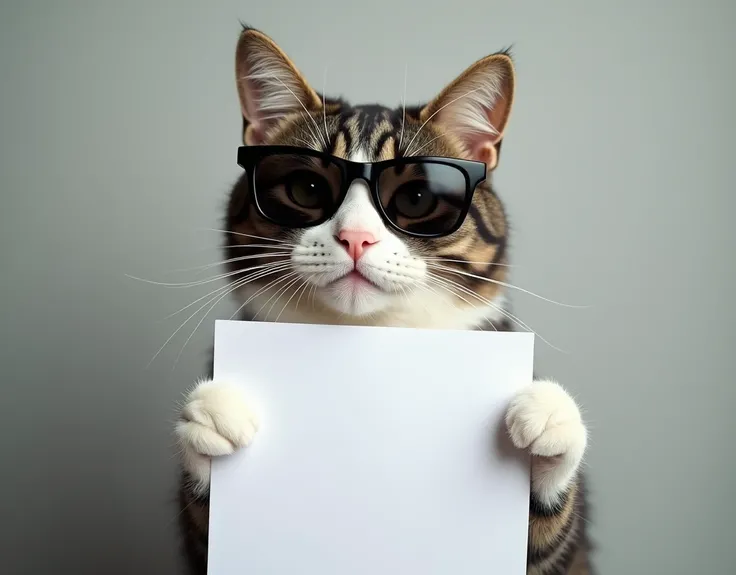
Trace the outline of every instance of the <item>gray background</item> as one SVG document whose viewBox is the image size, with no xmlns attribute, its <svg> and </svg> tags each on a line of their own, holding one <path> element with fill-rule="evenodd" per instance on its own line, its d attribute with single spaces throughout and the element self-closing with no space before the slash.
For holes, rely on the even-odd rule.
<svg viewBox="0 0 736 575">
<path fill-rule="evenodd" d="M 514 298 L 518 314 L 566 354 L 538 343 L 537 370 L 565 382 L 584 406 L 592 432 L 589 466 L 597 563 L 602 573 L 730 573 L 736 560 L 733 443 L 736 395 L 731 368 L 734 319 L 734 190 L 730 179 L 736 129 L 734 65 L 736 7 L 733 2 L 448 2 L 308 2 L 23 1 L 0 6 L 0 316 L 2 383 L 0 399 L 0 554 L 3 574 L 176 573 L 173 443 L 170 430 L 176 403 L 201 371 L 212 336 L 212 321 L 205 320 L 175 366 L 175 359 L 193 325 L 184 329 L 147 370 L 146 363 L 185 317 L 163 318 L 209 290 L 162 288 L 130 280 L 125 274 L 172 282 L 196 277 L 169 270 L 218 260 L 217 235 L 200 229 L 216 226 L 228 187 L 239 173 L 235 160 L 241 124 L 233 79 L 233 52 L 241 18 L 273 35 L 319 89 L 327 66 L 327 91 L 363 101 L 400 102 L 406 65 L 409 102 L 428 98 L 478 57 L 514 42 L 519 76 L 517 101 L 495 181 L 514 221 L 514 282 L 552 298 L 594 306 L 585 310 L 562 308 L 522 295 Z M 211 317 L 229 317 L 229 308 L 221 305 Z"/>
</svg>

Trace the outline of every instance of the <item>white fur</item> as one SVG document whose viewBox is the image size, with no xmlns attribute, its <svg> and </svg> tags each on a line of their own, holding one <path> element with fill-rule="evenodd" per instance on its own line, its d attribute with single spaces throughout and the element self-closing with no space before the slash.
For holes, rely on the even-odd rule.
<svg viewBox="0 0 736 575">
<path fill-rule="evenodd" d="M 532 489 L 541 502 L 547 505 L 554 505 L 573 481 L 581 463 L 587 444 L 587 431 L 583 423 L 579 409 L 574 400 L 560 385 L 553 381 L 546 380 L 535 382 L 520 392 L 511 403 L 506 416 L 506 422 L 512 441 L 517 448 L 530 449 L 532 456 Z"/>
<path fill-rule="evenodd" d="M 232 454 L 235 450 L 249 445 L 258 428 L 258 422 L 254 412 L 250 409 L 241 388 L 231 385 L 204 380 L 198 383 L 188 396 L 175 430 L 181 450 L 182 463 L 194 482 L 197 490 L 205 492 L 209 485 L 211 457 Z"/>
</svg>

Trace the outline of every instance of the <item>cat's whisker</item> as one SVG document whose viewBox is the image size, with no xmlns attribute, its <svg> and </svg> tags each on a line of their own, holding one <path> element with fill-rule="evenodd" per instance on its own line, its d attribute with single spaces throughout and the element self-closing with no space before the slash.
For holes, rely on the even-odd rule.
<svg viewBox="0 0 736 575">
<path fill-rule="evenodd" d="M 260 244 L 236 244 L 224 246 L 226 250 L 239 249 L 251 248 L 260 249 L 283 250 L 290 250 L 289 253 L 292 253 L 294 250 L 304 246 L 293 245 L 295 246 L 283 245 L 274 245 L 268 246 Z M 269 255 L 264 252 L 264 257 Z"/>
<path fill-rule="evenodd" d="M 506 312 L 506 310 L 502 310 L 502 308 L 476 292 L 457 282 L 443 276 L 429 272 L 428 275 L 437 283 L 435 284 L 443 286 L 451 293 L 457 296 L 457 293 L 449 288 L 454 288 L 460 290 L 461 292 L 473 297 L 481 303 L 494 309 L 494 310 Z M 523 328 L 533 332 L 533 330 L 527 326 L 520 323 L 519 326 Z M 470 303 L 472 307 L 477 308 L 478 306 Z"/>
<path fill-rule="evenodd" d="M 485 318 L 485 322 L 489 324 L 494 330 L 494 331 L 498 332 L 498 329 L 491 319 L 487 318 Z"/>
<path fill-rule="evenodd" d="M 475 309 L 477 307 L 467 300 L 460 295 L 454 292 L 445 285 L 438 281 L 438 276 L 429 275 L 428 277 L 432 280 L 435 285 L 444 289 L 451 294 L 460 299 Z"/>
<path fill-rule="evenodd" d="M 404 156 L 414 156 L 418 155 L 420 151 L 421 151 L 435 141 L 445 136 L 445 134 L 443 133 L 433 138 L 424 144 L 416 150 L 407 150 Z"/>
<path fill-rule="evenodd" d="M 315 311 L 315 299 L 317 286 L 318 285 L 313 283 L 312 285 L 311 294 L 311 299 L 312 311 Z"/>
<path fill-rule="evenodd" d="M 302 138 L 296 137 L 294 137 L 294 140 L 304 145 L 309 149 L 313 149 L 318 148 L 316 147 L 314 142 L 310 142 Z"/>
<path fill-rule="evenodd" d="M 280 250 L 284 250 L 290 248 L 297 248 L 301 246 L 295 245 L 263 244 L 259 244 L 255 243 L 253 244 L 235 244 L 224 246 L 224 248 L 228 250 L 233 249 L 250 248 L 265 249 Z"/>
<path fill-rule="evenodd" d="M 293 293 L 286 302 L 274 320 L 274 322 L 278 322 L 281 316 L 287 308 L 294 297 L 307 285 L 308 281 L 307 279 L 303 279 L 301 284 L 295 289 Z"/>
<path fill-rule="evenodd" d="M 273 261 L 267 261 L 263 264 L 258 264 L 258 266 L 270 264 L 268 263 L 277 264 L 290 263 L 291 252 L 286 253 L 273 253 L 248 256 L 241 256 L 210 264 L 207 267 L 195 272 L 195 276 L 201 275 L 209 269 L 220 266 L 225 267 L 226 264 L 235 263 L 240 261 L 266 259 L 267 260 L 271 259 Z M 252 266 L 246 269 L 251 269 L 257 266 Z"/>
<path fill-rule="evenodd" d="M 289 262 L 280 262 L 279 264 L 272 267 L 259 270 L 255 273 L 242 279 L 248 280 L 248 283 L 290 268 L 292 264 Z M 175 316 L 189 308 L 204 299 L 230 287 L 231 283 L 220 287 L 205 295 L 197 299 L 193 302 L 173 313 L 168 315 L 163 319 L 165 320 Z"/>
<path fill-rule="evenodd" d="M 490 304 L 494 307 L 500 312 L 508 318 L 529 331 L 533 333 L 541 340 L 547 345 L 559 352 L 565 354 L 570 354 L 565 350 L 561 349 L 550 342 L 515 315 L 507 310 L 493 304 Z"/>
<path fill-rule="evenodd" d="M 220 295 L 217 299 L 208 309 L 199 321 L 183 345 L 174 363 L 174 367 L 175 367 L 184 350 L 184 349 L 209 314 L 220 301 L 229 294 L 256 279 L 261 279 L 259 278 L 249 278 L 248 281 L 242 282 L 244 281 L 239 282 L 231 289 Z M 261 277 L 275 273 L 282 270 L 273 270 L 260 276 Z"/>
<path fill-rule="evenodd" d="M 197 499 L 193 498 L 192 497 L 191 501 L 181 508 L 177 514 L 169 521 L 165 527 L 167 529 L 185 513 L 193 504 L 197 503 Z M 177 455 L 179 454 L 174 454 Z"/>
<path fill-rule="evenodd" d="M 228 283 L 221 286 L 198 298 L 192 302 L 174 312 L 167 315 L 158 321 L 165 321 L 176 316 L 190 308 L 198 303 L 204 299 L 214 296 L 220 292 L 227 289 L 232 284 Z"/>
<path fill-rule="evenodd" d="M 452 307 L 453 309 L 457 310 L 458 307 L 453 300 L 445 297 L 437 291 L 429 284 L 425 282 L 416 284 L 418 288 L 425 290 L 434 295 L 438 297 L 441 302 Z"/>
<path fill-rule="evenodd" d="M 226 230 L 210 228 L 201 228 L 200 231 L 207 231 L 227 234 L 254 239 L 273 242 L 278 244 L 282 244 L 291 247 L 296 247 L 296 244 L 273 238 L 249 234 L 230 230 Z"/>
<path fill-rule="evenodd" d="M 435 280 L 435 285 L 437 285 L 455 297 L 461 299 L 467 303 L 472 307 L 476 309 L 479 307 L 472 304 L 467 300 L 446 286 L 439 283 Z M 492 321 L 488 318 L 484 318 L 484 321 L 488 323 L 492 327 L 494 331 L 498 332 L 498 329 Z M 443 297 L 441 301 L 449 301 L 454 309 L 457 309 L 457 307 L 452 300 L 447 300 Z"/>
<path fill-rule="evenodd" d="M 149 362 L 146 368 L 147 370 L 153 362 L 168 344 L 185 325 L 212 301 L 218 297 L 216 294 L 213 298 L 207 301 L 188 317 L 169 337 L 154 355 Z M 240 283 L 240 282 L 244 282 L 249 278 L 243 278 L 231 284 L 236 286 L 235 290 Z"/>
<path fill-rule="evenodd" d="M 407 146 L 407 149 L 411 149 L 412 144 L 416 138 L 421 132 L 422 130 L 431 119 L 445 108 L 459 100 L 475 92 L 480 90 L 480 88 L 476 88 L 448 102 L 442 106 L 427 118 L 414 135 Z"/>
<path fill-rule="evenodd" d="M 217 305 L 222 300 L 231 293 L 253 280 L 252 278 L 245 281 L 236 282 L 230 286 L 230 289 L 226 290 L 223 294 L 219 295 L 206 311 L 185 341 L 175 359 L 172 369 L 173 370 L 176 366 L 187 345 L 203 322 L 207 318 L 209 314 Z"/>
<path fill-rule="evenodd" d="M 270 258 L 278 256 L 290 256 L 292 252 L 266 252 L 268 253 L 252 254 L 228 259 L 216 262 L 208 263 L 203 265 L 169 270 L 169 273 L 178 273 L 190 271 L 194 271 L 201 272 L 214 267 L 224 266 L 226 264 L 253 259 L 266 258 Z M 243 246 L 246 247 L 257 247 L 261 248 L 265 247 L 269 248 L 284 249 L 277 246 L 254 246 Z"/>
<path fill-rule="evenodd" d="M 259 118 L 263 123 L 273 120 L 283 119 L 283 114 L 279 113 L 278 114 L 274 114 L 264 115 L 263 116 Z"/>
<path fill-rule="evenodd" d="M 280 286 L 275 293 L 270 296 L 268 300 L 262 305 L 254 315 L 254 318 L 257 318 L 261 312 L 273 299 L 275 297 L 280 294 L 284 286 Z M 299 277 L 300 273 L 295 271 L 285 275 L 279 281 L 275 282 L 274 287 L 282 282 L 287 282 L 287 286 L 295 276 Z M 267 317 L 268 317 L 268 313 L 264 318 L 264 322 Z"/>
<path fill-rule="evenodd" d="M 291 248 L 295 248 L 300 247 L 295 244 L 291 245 L 287 244 L 270 244 L 248 243 L 244 243 L 242 244 L 237 244 L 221 245 L 215 246 L 218 252 L 223 249 L 227 250 L 245 248 L 253 248 L 279 250 L 285 250 Z M 194 255 L 201 254 L 207 252 L 212 252 L 214 246 L 208 245 L 197 248 L 192 248 L 187 250 L 187 254 Z M 183 270 L 174 269 L 172 270 L 164 270 L 164 273 L 172 273 Z"/>
<path fill-rule="evenodd" d="M 248 76 L 247 75 L 246 79 L 255 79 L 266 80 L 267 78 L 278 81 L 294 98 L 301 106 L 310 118 L 312 122 L 317 129 L 317 133 L 319 134 L 319 128 L 314 118 L 310 115 L 309 111 L 300 98 L 296 94 L 278 75 L 274 74 L 252 74 Z M 310 129 L 311 132 L 311 126 Z"/>
<path fill-rule="evenodd" d="M 295 304 L 294 311 L 298 311 L 299 305 L 300 302 L 302 297 L 306 292 L 310 285 L 310 283 L 309 278 L 306 278 L 303 284 L 299 289 L 300 289 L 300 293 Z M 277 322 L 279 318 L 277 316 L 276 320 Z M 289 302 L 286 303 L 287 307 Z"/>
<path fill-rule="evenodd" d="M 428 267 L 439 270 L 476 279 L 511 289 L 517 290 L 521 292 L 532 296 L 547 302 L 564 307 L 578 309 L 587 309 L 588 306 L 581 306 L 563 303 L 545 297 L 520 287 L 501 281 L 458 270 L 452 268 L 431 263 L 427 263 Z"/>
<path fill-rule="evenodd" d="M 470 305 L 473 309 L 478 309 L 479 306 L 472 304 L 463 298 L 449 287 L 445 284 L 438 282 L 439 276 L 429 276 L 433 279 L 434 283 L 443 289 L 448 293 L 456 297 L 461 299 Z M 494 330 L 494 331 L 498 331 L 498 329 L 492 321 L 488 318 L 484 318 L 484 321 L 488 323 Z M 478 295 L 471 292 L 472 293 L 468 295 Z M 457 309 L 457 305 L 453 307 Z"/>
<path fill-rule="evenodd" d="M 323 78 L 322 103 L 323 119 L 325 134 L 327 142 L 330 140 L 329 136 L 329 132 L 327 127 L 326 112 L 326 87 L 327 69 L 327 65 L 325 67 Z M 329 150 L 329 142 L 327 145 L 325 152 Z"/>
<path fill-rule="evenodd" d="M 239 308 L 233 313 L 229 319 L 232 320 L 252 301 L 260 295 L 264 293 L 285 279 L 291 277 L 297 273 L 293 271 L 288 273 L 281 277 L 272 280 L 264 286 L 260 288 L 243 302 Z"/>
<path fill-rule="evenodd" d="M 407 292 L 406 286 L 400 285 L 399 287 L 398 285 L 399 293 L 402 295 L 406 302 L 408 307 L 410 305 L 410 301 Z"/>
<path fill-rule="evenodd" d="M 210 304 L 216 299 L 215 305 L 224 297 L 243 286 L 268 276 L 288 269 L 291 265 L 287 264 L 282 267 L 270 268 L 237 280 L 232 283 L 225 285 L 202 297 L 167 317 L 172 317 L 182 312 L 191 307 L 203 299 L 216 294 L 212 297 L 196 310 L 177 328 L 158 350 L 151 359 L 147 365 L 147 369 L 168 344 L 185 325 L 203 309 Z M 225 290 L 221 297 L 217 293 Z"/>
<path fill-rule="evenodd" d="M 402 100 L 402 120 L 400 136 L 398 150 L 401 150 L 403 139 L 405 125 L 406 109 L 406 91 L 407 83 L 408 67 L 408 63 L 405 64 L 404 84 Z"/>
<path fill-rule="evenodd" d="M 266 318 L 270 317 L 271 312 L 279 301 L 283 295 L 287 294 L 292 286 L 293 286 L 301 280 L 305 281 L 300 274 L 285 286 L 283 293 L 279 295 L 272 305 L 267 314 Z M 293 293 L 286 302 L 279 313 L 276 317 L 274 321 L 278 321 L 279 318 L 288 305 L 291 300 L 296 294 L 298 291 L 300 286 L 295 289 Z"/>
<path fill-rule="evenodd" d="M 286 83 L 282 79 L 275 75 L 273 77 L 281 83 L 293 96 L 297 100 L 311 120 L 317 130 L 318 135 L 319 133 L 319 127 L 317 123 L 312 116 L 307 108 L 302 101 Z M 324 145 L 326 150 L 330 147 L 327 140 L 323 140 Z"/>
<path fill-rule="evenodd" d="M 468 289 L 461 285 L 430 272 L 429 276 L 432 278 L 436 285 L 438 285 L 447 291 L 447 292 L 456 297 L 460 297 L 451 287 L 459 288 L 467 294 L 477 298 L 478 299 L 483 299 L 478 294 Z M 493 327 L 494 331 L 498 331 L 498 329 L 490 318 L 483 318 L 485 322 L 486 322 Z M 492 303 L 485 300 L 481 302 L 495 309 L 499 309 Z M 463 300 L 477 310 L 479 306 L 472 304 L 466 300 Z"/>
<path fill-rule="evenodd" d="M 462 263 L 474 265 L 484 265 L 502 267 L 519 267 L 516 265 L 502 263 L 498 263 L 486 261 L 473 261 L 458 259 L 451 259 L 440 257 L 423 257 L 422 259 L 426 262 L 434 262 L 458 263 Z"/>
<path fill-rule="evenodd" d="M 569 353 L 554 345 L 528 325 L 512 313 L 497 304 L 478 294 L 474 291 L 448 278 L 430 273 L 435 279 L 447 283 L 469 295 L 474 297 L 484 304 L 490 307 L 500 313 L 523 329 L 533 334 L 546 344 L 557 351 L 564 354 Z"/>
<path fill-rule="evenodd" d="M 271 313 L 276 305 L 286 293 L 288 293 L 290 287 L 297 283 L 301 278 L 301 274 L 299 274 L 277 290 L 276 294 L 274 294 L 275 299 L 269 308 L 268 311 L 264 317 L 264 321 L 267 321 Z"/>
<path fill-rule="evenodd" d="M 310 124 L 305 125 L 309 131 L 313 141 L 308 144 L 307 148 L 319 150 L 321 146 L 319 136 L 315 133 Z M 305 113 L 304 112 L 300 112 L 300 116 L 304 119 Z"/>
<path fill-rule="evenodd" d="M 163 287 L 182 288 L 189 288 L 210 283 L 258 269 L 262 269 L 275 264 L 284 262 L 289 260 L 285 258 L 277 262 L 269 262 L 265 264 L 261 264 L 241 270 L 237 270 L 216 276 L 207 279 L 190 282 L 181 282 L 177 283 L 165 282 L 159 282 L 133 276 L 126 274 L 125 275 L 131 279 Z"/>
</svg>

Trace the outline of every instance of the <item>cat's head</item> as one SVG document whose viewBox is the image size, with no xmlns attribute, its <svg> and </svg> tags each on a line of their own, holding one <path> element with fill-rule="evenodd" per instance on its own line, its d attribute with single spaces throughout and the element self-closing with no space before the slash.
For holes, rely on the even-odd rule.
<svg viewBox="0 0 736 575">
<path fill-rule="evenodd" d="M 227 209 L 225 250 L 233 291 L 248 316 L 263 320 L 454 328 L 469 328 L 500 319 L 504 302 L 500 283 L 505 279 L 507 223 L 502 203 L 490 186 L 490 173 L 495 169 L 514 94 L 514 71 L 511 57 L 504 51 L 476 61 L 427 104 L 414 107 L 353 106 L 317 93 L 273 40 L 255 29 L 243 30 L 236 49 L 236 81 L 243 119 L 243 143 L 239 158 L 245 172 L 232 191 Z M 361 163 L 374 163 L 369 170 Z"/>
</svg>

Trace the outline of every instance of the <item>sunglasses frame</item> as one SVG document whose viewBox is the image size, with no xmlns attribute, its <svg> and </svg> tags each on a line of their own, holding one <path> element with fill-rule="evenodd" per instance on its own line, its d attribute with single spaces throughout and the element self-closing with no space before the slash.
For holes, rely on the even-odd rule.
<svg viewBox="0 0 736 575">
<path fill-rule="evenodd" d="M 332 218 L 337 212 L 344 201 L 350 187 L 355 180 L 363 180 L 369 187 L 373 203 L 385 223 L 391 228 L 405 235 L 421 238 L 435 238 L 448 236 L 457 231 L 463 224 L 470 208 L 476 187 L 487 178 L 485 162 L 453 158 L 426 156 L 409 156 L 374 162 L 356 162 L 337 157 L 322 151 L 294 146 L 270 145 L 256 145 L 238 147 L 237 164 L 245 170 L 250 180 L 251 194 L 252 201 L 261 216 L 276 225 L 284 226 L 284 224 L 268 216 L 263 210 L 259 202 L 255 179 L 257 165 L 265 158 L 275 155 L 298 155 L 315 157 L 338 167 L 341 173 L 340 190 L 332 212 L 313 222 L 289 227 L 306 228 L 318 226 Z M 378 186 L 380 175 L 386 168 L 416 163 L 446 165 L 457 169 L 464 177 L 466 186 L 463 204 L 457 223 L 450 229 L 434 234 L 425 234 L 408 231 L 400 227 L 391 220 L 381 203 Z"/>
</svg>

